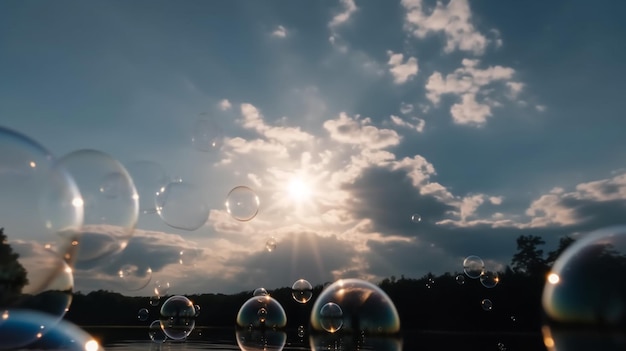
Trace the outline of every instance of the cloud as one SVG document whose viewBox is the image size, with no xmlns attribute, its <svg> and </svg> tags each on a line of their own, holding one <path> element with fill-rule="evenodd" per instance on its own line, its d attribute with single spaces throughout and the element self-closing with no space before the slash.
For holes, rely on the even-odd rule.
<svg viewBox="0 0 626 351">
<path fill-rule="evenodd" d="M 443 33 L 445 37 L 446 43 L 443 52 L 450 53 L 456 50 L 471 52 L 476 55 L 482 55 L 489 42 L 487 38 L 476 29 L 472 23 L 472 14 L 467 0 L 450 0 L 445 6 L 442 1 L 438 1 L 434 9 L 427 14 L 421 0 L 402 0 L 401 3 L 406 10 L 406 14 L 404 24 L 405 29 L 410 32 L 416 37 L 422 39 L 431 34 Z"/>
<path fill-rule="evenodd" d="M 535 109 L 540 112 L 543 112 L 547 109 L 545 105 L 537 105 L 536 104 Z"/>
<path fill-rule="evenodd" d="M 417 122 L 415 124 L 408 122 L 400 117 L 391 114 L 390 118 L 393 124 L 415 130 L 420 133 L 423 132 L 425 125 L 425 121 L 422 119 L 415 117 L 411 117 L 411 119 L 415 122 Z"/>
<path fill-rule="evenodd" d="M 332 139 L 341 143 L 348 144 L 355 144 L 365 146 L 370 149 L 380 149 L 399 144 L 401 137 L 394 130 L 388 129 L 380 129 L 371 125 L 371 119 L 368 118 L 362 119 L 357 115 L 353 118 L 342 112 L 337 119 L 328 120 L 323 123 L 324 128 L 329 132 Z"/>
<path fill-rule="evenodd" d="M 232 106 L 229 100 L 227 99 L 223 99 L 219 102 L 218 106 L 220 110 L 225 111 L 230 110 Z"/>
<path fill-rule="evenodd" d="M 513 100 L 517 98 L 523 89 L 524 88 L 524 84 L 520 82 L 516 82 L 511 81 L 507 82 L 506 81 L 506 86 L 510 89 L 509 93 L 511 97 Z"/>
<path fill-rule="evenodd" d="M 416 57 L 408 57 L 405 63 L 403 54 L 399 53 L 393 53 L 392 51 L 388 51 L 389 60 L 387 64 L 390 66 L 389 71 L 394 78 L 394 84 L 403 84 L 417 75 L 418 71 L 418 65 Z"/>
<path fill-rule="evenodd" d="M 405 114 L 407 114 L 413 111 L 414 107 L 412 104 L 401 102 L 400 107 L 400 113 Z"/>
<path fill-rule="evenodd" d="M 272 36 L 280 38 L 285 38 L 287 35 L 287 31 L 285 27 L 281 25 L 280 25 L 272 32 Z"/>
<path fill-rule="evenodd" d="M 494 205 L 501 205 L 503 200 L 503 197 L 501 196 L 490 196 L 489 199 L 490 203 Z"/>
<path fill-rule="evenodd" d="M 247 103 L 243 103 L 241 106 L 241 113 L 243 117 L 241 123 L 244 128 L 253 129 L 268 139 L 289 145 L 296 142 L 304 142 L 309 141 L 314 138 L 311 134 L 302 131 L 300 127 L 276 127 L 266 124 L 259 110 L 251 104 Z"/>
<path fill-rule="evenodd" d="M 329 23 L 329 27 L 332 28 L 339 26 L 345 23 L 349 20 L 353 13 L 357 11 L 357 7 L 354 0 L 340 0 L 343 7 L 343 11 L 335 15 Z"/>
</svg>

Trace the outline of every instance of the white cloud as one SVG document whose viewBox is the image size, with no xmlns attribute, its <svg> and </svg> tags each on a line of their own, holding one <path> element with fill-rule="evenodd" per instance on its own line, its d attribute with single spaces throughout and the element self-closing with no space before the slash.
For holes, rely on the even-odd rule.
<svg viewBox="0 0 626 351">
<path fill-rule="evenodd" d="M 467 51 L 471 52 L 477 55 L 483 54 L 485 49 L 489 42 L 487 38 L 476 29 L 472 23 L 472 16 L 468 0 L 451 0 L 445 5 L 439 0 L 434 10 L 427 14 L 421 0 L 402 0 L 401 3 L 407 12 L 405 18 L 404 27 L 416 37 L 422 39 L 431 34 L 443 33 L 445 37 L 446 43 L 444 50 L 447 54 L 456 50 Z"/>
<path fill-rule="evenodd" d="M 220 110 L 225 111 L 231 109 L 232 106 L 229 100 L 227 99 L 223 99 L 218 103 L 218 108 L 219 106 Z"/>
<path fill-rule="evenodd" d="M 272 32 L 272 36 L 280 38 L 285 38 L 287 35 L 287 31 L 285 27 L 281 25 L 280 25 Z"/>
<path fill-rule="evenodd" d="M 416 57 L 408 57 L 405 63 L 403 54 L 399 53 L 393 53 L 392 51 L 388 51 L 389 58 L 388 65 L 390 66 L 389 71 L 394 78 L 394 84 L 403 84 L 417 75 L 418 71 L 418 65 Z"/>
<path fill-rule="evenodd" d="M 266 124 L 259 110 L 251 104 L 247 103 L 243 103 L 241 106 L 241 113 L 244 119 L 240 121 L 243 127 L 254 130 L 268 139 L 287 144 L 298 142 L 307 142 L 312 140 L 313 136 L 307 132 L 303 132 L 299 127 L 276 127 Z"/>
<path fill-rule="evenodd" d="M 357 11 L 357 7 L 354 0 L 340 0 L 343 7 L 343 11 L 333 17 L 329 23 L 329 27 L 333 28 L 338 26 L 348 21 L 353 13 Z"/>
<path fill-rule="evenodd" d="M 516 82 L 511 81 L 507 82 L 506 81 L 506 85 L 510 90 L 510 95 L 512 99 L 513 99 L 517 98 L 523 89 L 524 88 L 524 84 L 520 82 Z"/>
<path fill-rule="evenodd" d="M 436 174 L 434 166 L 423 157 L 419 155 L 416 155 L 412 158 L 406 157 L 401 160 L 392 162 L 391 170 L 403 170 L 407 172 L 407 176 L 412 180 L 412 185 L 417 188 L 422 186 L 428 181 L 431 176 Z"/>
<path fill-rule="evenodd" d="M 425 120 L 415 117 L 411 117 L 411 119 L 416 123 L 412 123 L 405 120 L 400 117 L 391 114 L 390 118 L 393 124 L 415 130 L 420 133 L 423 132 L 425 125 Z"/>
<path fill-rule="evenodd" d="M 492 116 L 491 109 L 488 104 L 481 104 L 476 101 L 475 94 L 468 93 L 462 95 L 462 99 L 461 103 L 456 103 L 451 107 L 450 111 L 455 123 L 466 125 L 471 124 L 480 126 L 486 122 L 487 117 Z"/>
<path fill-rule="evenodd" d="M 343 143 L 360 145 L 372 149 L 380 149 L 399 144 L 401 138 L 396 131 L 389 129 L 380 129 L 371 125 L 371 121 L 369 118 L 361 119 L 358 115 L 353 118 L 342 112 L 337 119 L 328 120 L 323 123 L 324 128 L 330 133 L 330 137 L 334 140 Z"/>
<path fill-rule="evenodd" d="M 501 205 L 503 201 L 503 197 L 501 196 L 490 196 L 489 199 L 490 203 L 494 205 Z"/>
<path fill-rule="evenodd" d="M 412 104 L 402 102 L 400 105 L 400 112 L 403 114 L 407 114 L 413 111 L 414 107 Z"/>
</svg>

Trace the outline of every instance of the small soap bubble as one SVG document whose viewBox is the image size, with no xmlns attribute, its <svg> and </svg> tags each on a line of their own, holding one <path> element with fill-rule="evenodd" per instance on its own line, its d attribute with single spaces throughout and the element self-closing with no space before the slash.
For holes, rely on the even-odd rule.
<svg viewBox="0 0 626 351">
<path fill-rule="evenodd" d="M 226 200 L 226 208 L 228 213 L 235 219 L 243 222 L 252 220 L 257 215 L 260 205 L 260 201 L 256 193 L 251 188 L 244 186 L 237 186 L 228 193 Z"/>
<path fill-rule="evenodd" d="M 455 282 L 456 280 L 457 284 L 462 285 L 465 283 L 465 279 L 464 275 L 460 274 L 455 277 Z"/>
<path fill-rule="evenodd" d="M 161 327 L 161 323 L 160 320 L 155 320 L 150 324 L 148 334 L 151 340 L 155 343 L 164 343 L 167 339 L 167 337 L 163 331 Z"/>
<path fill-rule="evenodd" d="M 165 296 L 169 290 L 170 287 L 170 283 L 166 281 L 157 280 L 154 285 L 154 292 L 156 296 Z"/>
<path fill-rule="evenodd" d="M 267 316 L 267 310 L 264 308 L 260 308 L 257 313 L 259 320 L 260 323 L 263 324 L 265 323 Z"/>
<path fill-rule="evenodd" d="M 147 320 L 149 316 L 149 311 L 145 308 L 143 308 L 138 311 L 137 317 L 139 321 L 145 321 Z"/>
<path fill-rule="evenodd" d="M 416 213 L 411 216 L 411 221 L 415 223 L 419 223 L 423 220 L 422 219 L 421 215 L 420 215 Z"/>
<path fill-rule="evenodd" d="M 493 304 L 491 300 L 489 299 L 483 299 L 481 302 L 481 306 L 483 310 L 487 311 L 491 311 L 493 307 Z"/>
<path fill-rule="evenodd" d="M 203 226 L 208 219 L 210 209 L 207 200 L 206 195 L 193 184 L 177 180 L 168 184 L 160 189 L 156 195 L 156 211 L 166 225 L 171 227 L 189 231 L 193 231 Z"/>
<path fill-rule="evenodd" d="M 493 288 L 498 284 L 500 280 L 499 275 L 497 272 L 493 271 L 483 271 L 480 275 L 480 282 L 484 287 L 489 288 Z"/>
<path fill-rule="evenodd" d="M 152 306 L 158 306 L 160 301 L 160 297 L 156 295 L 152 296 L 151 296 L 149 300 L 149 304 Z"/>
<path fill-rule="evenodd" d="M 201 113 L 196 120 L 194 125 L 191 139 L 193 147 L 198 151 L 207 152 L 215 151 L 220 149 L 223 143 L 223 132 L 221 128 L 214 118 L 205 113 Z"/>
<path fill-rule="evenodd" d="M 276 239 L 274 237 L 270 237 L 266 242 L 266 243 L 265 247 L 268 252 L 271 252 L 275 250 L 277 245 Z"/>
<path fill-rule="evenodd" d="M 463 262 L 464 273 L 471 279 L 475 279 L 479 278 L 484 269 L 484 264 L 483 260 L 479 257 L 474 255 L 470 255 L 465 258 Z"/>
<path fill-rule="evenodd" d="M 200 306 L 196 304 L 194 307 L 196 312 L 195 317 L 198 317 L 200 314 Z"/>
<path fill-rule="evenodd" d="M 297 332 L 298 337 L 302 338 L 303 337 L 304 337 L 305 332 L 304 327 L 305 326 L 299 326 Z"/>
<path fill-rule="evenodd" d="M 124 264 L 118 271 L 118 276 L 120 279 L 122 285 L 126 290 L 133 291 L 141 290 L 148 285 L 151 279 L 152 275 L 152 271 L 150 267 L 143 269 L 133 264 Z"/>
<path fill-rule="evenodd" d="M 303 279 L 298 279 L 292 286 L 292 296 L 294 300 L 300 303 L 304 304 L 308 302 L 311 298 L 313 294 L 312 290 L 312 286 L 307 280 Z"/>
<path fill-rule="evenodd" d="M 275 299 L 267 295 L 265 296 L 253 296 L 244 303 L 239 310 L 236 321 L 239 328 L 248 328 L 251 330 L 259 328 L 271 328 L 275 329 L 284 328 L 287 323 L 287 316 L 281 304 Z"/>
<path fill-rule="evenodd" d="M 322 306 L 319 313 L 320 323 L 322 328 L 330 333 L 334 333 L 341 329 L 343 325 L 343 312 L 340 306 L 332 302 L 329 302 Z"/>
<path fill-rule="evenodd" d="M 253 296 L 268 296 L 269 294 L 267 290 L 265 288 L 261 287 L 256 289 L 253 292 Z"/>
</svg>

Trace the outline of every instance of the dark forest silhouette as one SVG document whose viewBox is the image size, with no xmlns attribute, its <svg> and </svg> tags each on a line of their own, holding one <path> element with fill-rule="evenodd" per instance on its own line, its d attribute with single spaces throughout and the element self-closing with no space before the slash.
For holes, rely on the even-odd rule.
<svg viewBox="0 0 626 351">
<path fill-rule="evenodd" d="M 496 331 L 539 332 L 542 322 L 541 296 L 547 273 L 556 259 L 574 240 L 568 237 L 561 238 L 558 248 L 545 254 L 541 248 L 545 243 L 540 237 L 531 235 L 517 237 L 517 251 L 503 272 L 499 272 L 500 282 L 495 288 L 485 288 L 478 280 L 465 277 L 464 284 L 458 284 L 455 277 L 463 272 L 445 273 L 439 276 L 428 274 L 418 279 L 392 276 L 377 284 L 389 295 L 397 308 L 403 329 L 462 331 Z M 148 323 L 137 320 L 137 312 L 142 308 L 148 308 L 150 315 L 148 322 L 158 318 L 160 306 L 169 296 L 162 297 L 159 306 L 150 306 L 149 297 L 131 297 L 109 291 L 99 290 L 87 294 L 75 293 L 72 305 L 65 318 L 81 326 L 115 326 L 119 325 L 142 326 Z M 185 295 L 202 308 L 200 314 L 196 319 L 196 326 L 217 327 L 234 327 L 238 309 L 253 295 L 251 290 L 229 295 L 221 294 Z M 312 306 L 323 289 L 323 284 L 313 288 L 313 298 L 305 305 L 295 302 L 291 295 L 291 287 L 282 287 L 269 292 L 281 303 L 288 317 L 288 328 L 296 328 L 300 325 L 307 325 Z M 487 312 L 481 308 L 482 299 L 490 299 L 493 303 L 493 309 Z"/>
<path fill-rule="evenodd" d="M 6 236 L 4 233 L 4 228 L 0 228 L 0 307 L 12 305 L 21 296 L 22 288 L 28 284 L 27 270 L 18 262 L 19 254 L 15 253 L 9 244 Z"/>
</svg>

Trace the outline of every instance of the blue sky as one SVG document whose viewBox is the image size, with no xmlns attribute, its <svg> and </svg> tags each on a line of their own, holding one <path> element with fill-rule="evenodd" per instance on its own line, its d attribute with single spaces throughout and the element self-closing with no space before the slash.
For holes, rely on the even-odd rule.
<svg viewBox="0 0 626 351">
<path fill-rule="evenodd" d="M 129 263 L 152 267 L 155 279 L 171 281 L 173 293 L 228 292 L 289 285 L 301 277 L 318 284 L 345 276 L 378 281 L 390 275 L 416 277 L 432 272 L 460 271 L 463 257 L 477 254 L 496 266 L 508 264 L 515 249 L 515 237 L 524 234 L 542 235 L 552 250 L 560 236 L 584 232 L 623 221 L 626 196 L 626 131 L 624 88 L 626 47 L 621 44 L 626 25 L 618 17 L 626 5 L 616 1 L 599 6 L 584 2 L 488 2 L 407 0 L 373 2 L 345 0 L 259 2 L 261 1 L 101 1 L 86 3 L 75 1 L 7 1 L 0 3 L 0 124 L 30 136 L 59 157 L 83 148 L 102 150 L 126 165 L 142 159 L 159 163 L 170 177 L 195 184 L 211 208 L 206 225 L 192 232 L 167 227 L 156 214 L 142 214 L 128 248 L 110 265 L 75 270 L 77 290 L 117 289 L 114 273 L 120 264 Z M 229 190 L 238 185 L 251 186 L 262 201 L 259 215 L 251 222 L 238 222 L 225 213 L 224 200 Z M 191 143 L 195 120 L 204 112 L 224 132 L 220 150 L 198 152 Z M 311 195 L 298 201 L 288 191 L 290 182 L 298 176 Z M 270 253 L 264 247 L 268 236 L 277 238 L 277 249 Z M 179 265 L 180 250 L 194 258 L 191 264 Z M 423 215 L 422 223 L 410 222 L 413 212 Z"/>
</svg>

